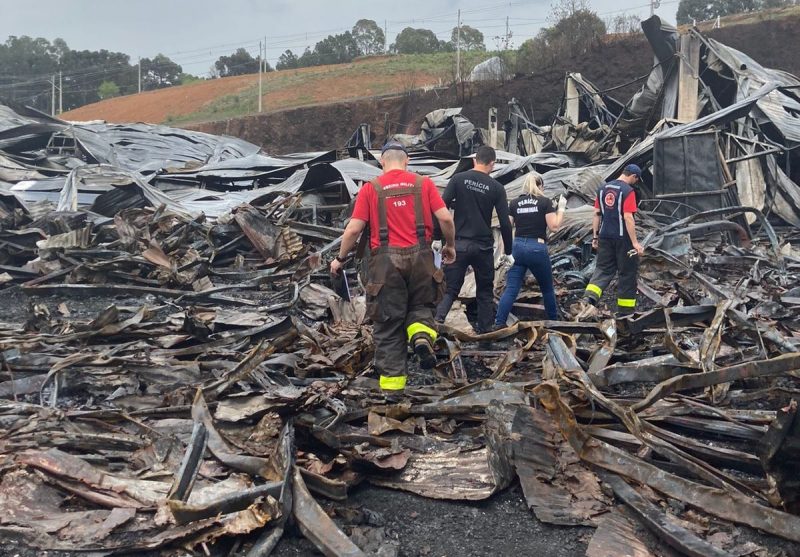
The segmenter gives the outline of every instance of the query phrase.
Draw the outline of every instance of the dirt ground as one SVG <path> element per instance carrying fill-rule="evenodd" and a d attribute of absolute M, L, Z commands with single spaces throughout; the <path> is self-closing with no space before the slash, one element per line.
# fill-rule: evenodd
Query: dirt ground
<path fill-rule="evenodd" d="M 61 117 L 73 121 L 80 121 L 102 119 L 112 122 L 138 122 L 161 123 L 171 115 L 187 114 L 199 110 L 206 104 L 222 96 L 239 92 L 257 83 L 257 75 L 245 75 L 227 78 L 202 81 L 186 85 L 145 92 L 139 95 L 131 95 L 108 99 L 70 111 L 63 113 Z"/>
<path fill-rule="evenodd" d="M 264 74 L 264 106 L 273 109 L 345 101 L 413 88 L 435 85 L 443 79 L 439 71 L 386 70 L 384 57 L 373 57 L 342 65 L 318 66 Z M 108 99 L 66 112 L 61 117 L 75 121 L 101 119 L 111 122 L 138 122 L 163 123 L 199 112 L 222 97 L 257 88 L 258 74 L 246 75 L 199 81 L 186 85 Z M 255 107 L 257 97 L 254 91 L 251 106 Z"/>
<path fill-rule="evenodd" d="M 589 528 L 559 527 L 539 522 L 527 508 L 520 487 L 516 484 L 485 502 L 469 503 L 441 501 L 422 498 L 412 494 L 369 486 L 360 487 L 344 505 L 322 505 L 344 516 L 360 516 L 352 510 L 358 510 L 365 520 L 354 528 L 379 530 L 374 537 L 383 538 L 384 551 L 396 548 L 401 557 L 479 557 L 491 555 L 502 556 L 537 556 L 568 557 L 584 555 L 593 530 Z M 313 545 L 295 532 L 286 533 L 273 554 L 279 557 L 318 555 Z M 339 518 L 347 530 L 348 525 Z"/>

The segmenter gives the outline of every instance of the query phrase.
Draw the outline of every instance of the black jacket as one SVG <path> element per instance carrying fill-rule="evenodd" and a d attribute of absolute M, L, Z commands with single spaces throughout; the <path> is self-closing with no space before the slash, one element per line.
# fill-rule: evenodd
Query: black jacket
<path fill-rule="evenodd" d="M 456 238 L 469 240 L 493 246 L 493 238 L 491 226 L 493 209 L 497 214 L 506 254 L 511 254 L 513 240 L 511 223 L 509 218 L 507 198 L 504 186 L 487 174 L 475 170 L 471 170 L 454 175 L 449 182 L 442 197 L 448 208 L 453 209 L 456 232 Z"/>

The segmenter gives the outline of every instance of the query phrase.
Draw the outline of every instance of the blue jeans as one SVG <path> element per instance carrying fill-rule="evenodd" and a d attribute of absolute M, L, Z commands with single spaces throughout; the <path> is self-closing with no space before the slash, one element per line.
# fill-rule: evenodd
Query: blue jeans
<path fill-rule="evenodd" d="M 534 238 L 525 238 L 517 237 L 514 241 L 512 254 L 515 262 L 507 274 L 505 289 L 499 301 L 496 319 L 496 325 L 504 327 L 512 307 L 517 298 L 524 280 L 526 273 L 529 269 L 538 282 L 548 319 L 558 320 L 558 311 L 553 282 L 551 263 L 546 244 L 540 243 Z"/>

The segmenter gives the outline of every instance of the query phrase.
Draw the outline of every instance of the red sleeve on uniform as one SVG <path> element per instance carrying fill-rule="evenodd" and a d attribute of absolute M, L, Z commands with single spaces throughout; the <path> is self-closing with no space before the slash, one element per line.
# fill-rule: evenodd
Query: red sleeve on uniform
<path fill-rule="evenodd" d="M 423 189 L 427 191 L 429 206 L 432 213 L 434 213 L 440 209 L 445 208 L 446 206 L 435 185 L 430 178 L 425 178 L 423 182 Z"/>
<path fill-rule="evenodd" d="M 596 209 L 600 209 L 599 200 L 599 199 L 596 195 L 594 202 L 594 208 Z"/>
<path fill-rule="evenodd" d="M 369 223 L 369 211 L 371 199 L 374 194 L 374 188 L 370 182 L 364 184 L 358 193 L 356 199 L 352 215 L 352 217 Z"/>
<path fill-rule="evenodd" d="M 624 200 L 622 209 L 624 213 L 633 213 L 637 212 L 637 206 L 636 195 L 634 191 L 631 191 Z"/>

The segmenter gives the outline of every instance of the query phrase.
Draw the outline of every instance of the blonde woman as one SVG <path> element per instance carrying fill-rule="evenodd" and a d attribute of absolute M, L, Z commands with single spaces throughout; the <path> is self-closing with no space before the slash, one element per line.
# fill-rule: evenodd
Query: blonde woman
<path fill-rule="evenodd" d="M 551 200 L 543 194 L 543 179 L 537 172 L 531 172 L 527 176 L 523 185 L 523 194 L 509 204 L 509 214 L 516 229 L 510 261 L 512 265 L 507 274 L 505 288 L 498 305 L 495 327 L 505 327 L 508 316 L 521 288 L 528 269 L 533 274 L 539 285 L 548 319 L 554 320 L 558 319 L 558 309 L 554 289 L 551 263 L 546 245 L 547 231 L 557 231 L 562 222 L 566 205 L 566 197 L 562 195 L 555 209 Z"/>

